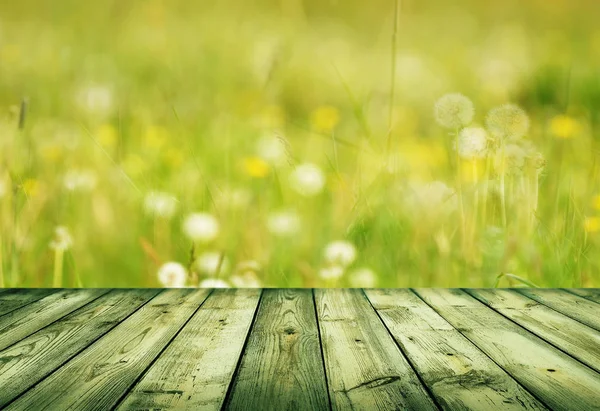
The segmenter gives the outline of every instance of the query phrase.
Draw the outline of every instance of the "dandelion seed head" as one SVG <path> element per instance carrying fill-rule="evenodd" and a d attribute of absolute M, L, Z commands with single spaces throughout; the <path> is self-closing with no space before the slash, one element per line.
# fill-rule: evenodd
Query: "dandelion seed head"
<path fill-rule="evenodd" d="M 315 196 L 321 192 L 325 186 L 326 178 L 322 170 L 316 165 L 309 163 L 297 165 L 290 175 L 290 182 L 292 189 L 293 189 L 302 196 L 309 197 Z"/>
<path fill-rule="evenodd" d="M 486 124 L 488 129 L 492 136 L 501 140 L 516 140 L 525 136 L 528 132 L 530 123 L 529 118 L 525 111 L 515 104 L 507 104 L 493 108 L 490 110 L 486 118 Z"/>
<path fill-rule="evenodd" d="M 406 201 L 410 211 L 417 214 L 424 214 L 429 217 L 440 216 L 445 216 L 457 209 L 457 198 L 455 190 L 441 181 L 434 181 L 424 184 L 416 184 L 411 187 L 411 191 L 406 197 Z"/>
<path fill-rule="evenodd" d="M 259 263 L 253 260 L 249 260 L 247 261 L 243 261 L 237 264 L 234 275 L 230 276 L 229 280 L 234 287 L 241 288 L 257 288 L 261 287 L 261 282 L 258 277 L 257 273 L 262 269 Z"/>
<path fill-rule="evenodd" d="M 318 272 L 319 277 L 324 280 L 337 280 L 343 276 L 345 271 L 344 267 L 337 265 L 332 265 L 327 267 L 321 268 Z"/>
<path fill-rule="evenodd" d="M 156 191 L 151 191 L 145 196 L 144 203 L 144 210 L 148 216 L 160 217 L 168 219 L 172 218 L 177 209 L 177 199 L 172 195 L 168 193 Z"/>
<path fill-rule="evenodd" d="M 96 175 L 93 171 L 89 170 L 70 170 L 65 173 L 63 180 L 63 184 L 66 189 L 70 191 L 90 191 L 95 188 L 97 183 L 97 179 Z"/>
<path fill-rule="evenodd" d="M 519 174 L 523 169 L 528 154 L 522 146 L 515 144 L 507 144 L 504 149 L 504 154 L 502 151 L 498 151 L 495 156 L 493 161 L 495 170 L 500 174 L 505 173 L 515 175 Z"/>
<path fill-rule="evenodd" d="M 434 113 L 436 121 L 442 126 L 451 129 L 455 129 L 463 127 L 471 123 L 474 116 L 474 106 L 470 99 L 459 93 L 451 93 L 443 96 L 436 101 L 434 108 Z"/>
<path fill-rule="evenodd" d="M 194 263 L 194 268 L 200 273 L 206 276 L 212 277 L 218 275 L 222 275 L 228 272 L 230 267 L 229 261 L 225 255 L 221 252 L 208 251 L 203 253 L 197 257 Z"/>
<path fill-rule="evenodd" d="M 229 288 L 231 287 L 229 283 L 223 280 L 219 279 L 205 279 L 200 282 L 198 287 L 201 288 Z"/>
<path fill-rule="evenodd" d="M 288 149 L 284 139 L 281 137 L 273 135 L 265 135 L 259 139 L 256 145 L 256 148 L 258 156 L 274 166 L 280 166 L 286 163 L 288 156 Z"/>
<path fill-rule="evenodd" d="M 283 210 L 285 211 L 280 211 L 270 214 L 267 221 L 267 229 L 273 236 L 285 237 L 294 235 L 300 231 L 300 218 L 296 212 Z"/>
<path fill-rule="evenodd" d="M 57 226 L 54 232 L 54 236 L 49 245 L 51 249 L 62 251 L 65 251 L 72 247 L 73 243 L 73 239 L 70 232 L 68 228 L 64 226 Z"/>
<path fill-rule="evenodd" d="M 193 213 L 187 216 L 183 223 L 183 233 L 194 242 L 203 243 L 207 243 L 213 241 L 218 236 L 220 228 L 218 220 L 211 214 L 199 212 L 200 213 Z"/>
<path fill-rule="evenodd" d="M 324 253 L 325 260 L 328 264 L 333 265 L 338 265 L 344 267 L 346 267 L 352 264 L 356 258 L 357 254 L 356 249 L 352 243 L 345 241 L 334 241 L 326 246 Z"/>
<path fill-rule="evenodd" d="M 355 288 L 372 288 L 376 287 L 377 283 L 377 277 L 373 270 L 366 268 L 360 268 L 353 271 L 349 274 L 350 285 Z"/>
<path fill-rule="evenodd" d="M 457 147 L 458 153 L 461 158 L 468 159 L 484 158 L 488 152 L 488 138 L 486 130 L 480 127 L 465 127 L 459 134 L 457 142 Z"/>
<path fill-rule="evenodd" d="M 180 288 L 185 287 L 187 276 L 187 271 L 184 266 L 179 263 L 175 262 L 167 262 L 160 267 L 157 274 L 159 282 L 165 287 L 172 288 Z"/>
<path fill-rule="evenodd" d="M 92 84 L 79 90 L 77 97 L 77 102 L 81 108 L 93 114 L 104 116 L 108 114 L 112 110 L 113 104 L 113 93 L 110 86 L 99 84 Z"/>

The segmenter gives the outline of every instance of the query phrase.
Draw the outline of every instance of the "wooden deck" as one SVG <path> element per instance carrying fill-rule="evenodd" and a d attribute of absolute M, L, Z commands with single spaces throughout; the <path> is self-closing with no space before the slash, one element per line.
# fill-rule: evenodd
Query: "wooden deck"
<path fill-rule="evenodd" d="M 313 289 L 168 289 L 86 289 L 76 290 L 0 290 L 0 409 L 17 410 L 193 409 L 278 410 L 362 409 L 366 410 L 427 409 L 544 409 L 585 410 L 600 409 L 600 289 L 527 289 L 511 290 L 467 289 Z"/>

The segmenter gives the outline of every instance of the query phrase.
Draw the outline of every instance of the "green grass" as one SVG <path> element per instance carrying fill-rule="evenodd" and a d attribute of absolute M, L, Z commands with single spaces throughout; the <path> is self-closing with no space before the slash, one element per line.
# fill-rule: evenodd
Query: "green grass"
<path fill-rule="evenodd" d="M 594 1 L 503 1 L 493 5 L 473 0 L 377 1 L 367 4 L 359 1 L 275 0 L 201 2 L 152 0 L 87 2 L 27 0 L 0 4 L 0 287 L 78 286 L 160 286 L 156 271 L 169 260 L 188 266 L 189 286 L 209 277 L 192 261 L 207 251 L 220 254 L 218 277 L 235 286 L 242 277 L 264 286 L 294 287 L 317 286 L 491 286 L 600 287 L 600 132 L 600 31 L 596 28 L 600 5 Z M 475 103 L 474 124 L 484 126 L 487 111 L 502 104 L 516 103 L 528 113 L 531 125 L 523 140 L 534 144 L 523 166 L 509 175 L 493 164 L 502 148 L 475 163 L 455 157 L 453 134 L 436 123 L 433 106 L 443 94 L 461 92 Z M 207 212 L 219 220 L 220 232 L 214 240 L 193 244 L 182 232 L 183 221 L 192 212 Z M 355 246 L 356 257 L 339 279 L 325 278 L 321 270 L 339 264 L 326 258 L 327 245 L 341 239 Z M 325 178 L 324 187 L 309 197 L 298 193 L 291 179 L 298 164 L 317 164 Z M 155 190 L 176 197 L 175 211 L 169 219 L 145 212 L 146 197 Z M 298 214 L 292 236 L 279 237 L 270 230 L 269 217 L 280 210 Z M 50 247 L 57 226 L 66 226 L 72 239 L 63 254 Z M 361 268 L 373 270 L 376 282 L 357 278 Z M 534 165 L 533 152 L 540 152 L 545 164 L 541 172 Z M 502 175 L 505 181 L 505 225 L 502 216 Z M 267 149 L 259 143 L 264 136 L 276 138 Z"/>

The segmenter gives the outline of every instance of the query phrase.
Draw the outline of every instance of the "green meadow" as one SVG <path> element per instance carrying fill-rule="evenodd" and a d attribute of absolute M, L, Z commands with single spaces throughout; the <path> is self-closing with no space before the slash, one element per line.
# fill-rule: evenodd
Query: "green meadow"
<path fill-rule="evenodd" d="M 25 0 L 0 2 L 0 287 L 492 287 L 497 286 L 600 287 L 600 57 L 600 3 L 594 0 L 477 1 L 407 0 L 249 0 L 140 0 L 122 1 Z"/>

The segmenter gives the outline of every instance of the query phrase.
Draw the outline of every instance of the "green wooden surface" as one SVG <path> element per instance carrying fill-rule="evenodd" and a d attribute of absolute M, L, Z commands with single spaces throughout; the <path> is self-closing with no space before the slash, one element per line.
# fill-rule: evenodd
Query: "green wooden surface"
<path fill-rule="evenodd" d="M 206 290 L 198 289 L 36 290 L 0 290 L 0 409 L 15 410 L 131 410 L 212 410 L 225 409 L 289 410 L 354 409 L 358 410 L 429 409 L 461 410 L 526 409 L 600 410 L 600 293 L 596 290 L 389 289 L 280 289 Z"/>

